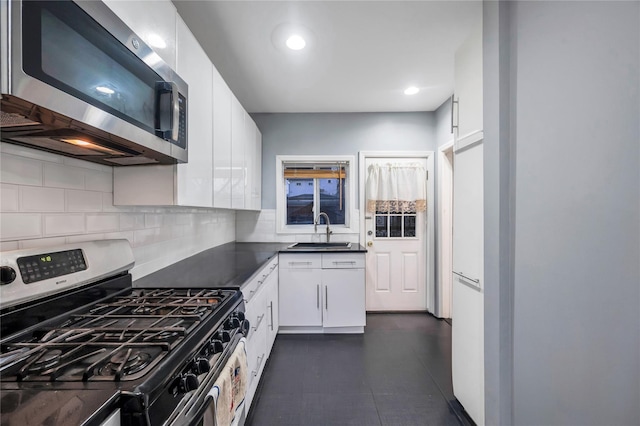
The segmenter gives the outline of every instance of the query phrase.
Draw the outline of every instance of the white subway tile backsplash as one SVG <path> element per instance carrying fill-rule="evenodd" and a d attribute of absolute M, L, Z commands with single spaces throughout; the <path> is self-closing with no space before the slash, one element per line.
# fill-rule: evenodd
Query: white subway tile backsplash
<path fill-rule="evenodd" d="M 131 245 L 132 243 L 133 245 L 134 237 L 134 233 L 133 231 L 130 231 L 126 232 L 121 232 L 105 233 L 104 235 L 104 239 L 127 239 Z"/>
<path fill-rule="evenodd" d="M 88 241 L 92 241 L 101 240 L 105 239 L 104 234 L 100 233 L 96 233 L 92 234 L 83 234 L 72 236 L 70 236 L 66 237 L 66 242 L 67 244 L 71 244 Z"/>
<path fill-rule="evenodd" d="M 137 247 L 152 244 L 156 242 L 160 241 L 160 228 L 151 228 L 147 229 L 138 230 L 134 231 L 134 237 L 133 246 Z"/>
<path fill-rule="evenodd" d="M 0 222 L 0 239 L 3 241 L 15 240 L 35 238 L 42 236 L 42 215 L 38 213 L 3 213 Z"/>
<path fill-rule="evenodd" d="M 140 229 L 144 228 L 144 214 L 134 214 L 124 213 L 120 215 L 120 220 L 119 229 L 124 231 L 125 230 L 129 230 Z"/>
<path fill-rule="evenodd" d="M 71 212 L 98 212 L 102 210 L 102 198 L 103 193 L 91 191 L 66 190 L 66 211 Z"/>
<path fill-rule="evenodd" d="M 106 173 L 112 173 L 112 167 L 96 163 L 94 163 L 82 160 L 69 157 L 61 157 L 64 164 L 74 167 L 78 167 L 84 169 L 89 169 L 99 171 Z"/>
<path fill-rule="evenodd" d="M 145 214 L 145 227 L 148 228 L 158 228 L 162 226 L 163 226 L 163 220 L 165 219 L 163 215 L 161 214 Z"/>
<path fill-rule="evenodd" d="M 17 212 L 19 209 L 19 192 L 20 186 L 14 185 L 4 184 L 0 184 L 0 211 L 5 212 Z"/>
<path fill-rule="evenodd" d="M 86 170 L 85 175 L 85 189 L 95 191 L 108 192 L 113 193 L 113 174 L 95 170 Z"/>
<path fill-rule="evenodd" d="M 117 238 L 124 238 L 130 241 L 133 247 L 137 265 L 132 272 L 136 276 L 147 274 L 196 253 L 236 239 L 236 211 L 172 207 L 113 207 L 112 168 L 22 147 L 7 146 L 3 143 L 0 147 L 3 155 L 0 195 L 1 209 L 0 250 L 14 250 L 23 247 L 42 247 L 66 243 L 71 244 L 83 241 Z M 254 226 L 258 213 L 247 215 L 247 225 Z"/>
<path fill-rule="evenodd" d="M 0 151 L 4 154 L 10 154 L 22 157 L 30 158 L 36 160 L 51 162 L 62 163 L 64 157 L 60 155 L 54 154 L 47 152 L 26 147 L 18 145 L 14 145 L 9 143 L 0 143 Z"/>
<path fill-rule="evenodd" d="M 90 233 L 97 232 L 114 232 L 119 230 L 119 214 L 92 214 L 88 213 L 86 216 L 86 232 Z"/>
<path fill-rule="evenodd" d="M 19 245 L 18 241 L 10 241 L 6 242 L 0 242 L 0 251 L 2 252 L 11 251 L 19 249 Z"/>
<path fill-rule="evenodd" d="M 44 163 L 44 186 L 51 187 L 73 189 L 85 189 L 85 178 L 84 180 L 85 173 L 83 168 L 73 166 L 65 164 Z"/>
<path fill-rule="evenodd" d="M 85 233 L 85 219 L 84 214 L 80 213 L 74 214 L 48 214 L 44 215 L 44 236 L 52 236 L 76 234 Z"/>
<path fill-rule="evenodd" d="M 30 185 L 41 186 L 43 183 L 43 163 L 40 161 L 9 154 L 3 154 L 0 157 L 0 182 L 23 185 Z"/>
<path fill-rule="evenodd" d="M 22 186 L 20 192 L 20 210 L 26 212 L 65 212 L 65 194 L 63 189 L 28 186 Z"/>
<path fill-rule="evenodd" d="M 113 205 L 113 193 L 109 192 L 103 192 L 102 195 L 102 210 L 105 212 L 123 212 L 128 211 L 134 209 L 131 207 L 118 207 Z"/>
<path fill-rule="evenodd" d="M 25 249 L 45 247 L 49 247 L 64 244 L 66 243 L 65 237 L 56 237 L 54 238 L 46 238 L 38 239 L 24 240 L 20 241 L 19 245 L 20 249 Z"/>

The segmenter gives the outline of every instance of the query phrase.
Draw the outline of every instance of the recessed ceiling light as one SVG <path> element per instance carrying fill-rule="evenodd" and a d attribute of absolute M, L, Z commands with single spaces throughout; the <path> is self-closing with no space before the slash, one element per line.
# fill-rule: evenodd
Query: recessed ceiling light
<path fill-rule="evenodd" d="M 293 50 L 299 50 L 303 49 L 306 45 L 306 41 L 300 36 L 296 34 L 294 34 L 287 39 L 286 42 L 287 47 Z"/>
<path fill-rule="evenodd" d="M 420 90 L 420 89 L 414 86 L 412 86 L 405 89 L 404 94 L 407 95 L 412 95 L 417 94 Z"/>

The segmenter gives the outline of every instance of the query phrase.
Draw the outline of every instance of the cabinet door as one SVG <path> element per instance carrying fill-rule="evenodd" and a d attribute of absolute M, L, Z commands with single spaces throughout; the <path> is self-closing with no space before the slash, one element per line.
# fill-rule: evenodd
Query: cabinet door
<path fill-rule="evenodd" d="M 280 269 L 279 286 L 279 318 L 280 326 L 322 326 L 321 291 L 322 269 Z"/>
<path fill-rule="evenodd" d="M 245 209 L 254 210 L 253 198 L 254 176 L 256 163 L 255 140 L 255 123 L 246 111 L 244 113 L 244 149 L 245 184 L 244 195 L 245 199 L 244 204 Z"/>
<path fill-rule="evenodd" d="M 269 354 L 273 346 L 279 327 L 279 299 L 278 272 L 276 268 L 270 275 L 265 289 L 267 300 L 267 354 Z"/>
<path fill-rule="evenodd" d="M 261 210 L 261 197 L 262 173 L 261 175 L 262 167 L 262 135 L 256 125 L 254 125 L 254 147 L 255 162 L 253 174 L 252 202 L 253 210 Z"/>
<path fill-rule="evenodd" d="M 189 140 L 188 163 L 178 165 L 177 172 L 177 204 L 185 206 L 213 207 L 212 141 L 213 131 L 211 124 L 211 118 L 213 113 L 212 98 L 212 65 L 208 57 L 182 19 L 178 18 L 177 33 L 178 59 L 177 72 L 189 84 L 188 132 Z"/>
<path fill-rule="evenodd" d="M 231 135 L 232 131 L 231 126 L 231 103 L 232 95 L 231 91 L 215 67 L 212 67 L 213 75 L 213 199 L 214 207 L 231 209 L 231 146 L 232 140 Z"/>
<path fill-rule="evenodd" d="M 323 327 L 330 327 L 364 326 L 366 324 L 365 301 L 365 276 L 364 269 L 322 269 L 323 295 Z"/>
<path fill-rule="evenodd" d="M 244 156 L 245 154 L 245 136 L 246 134 L 244 126 L 245 116 L 245 111 L 236 97 L 232 93 L 231 98 L 231 191 L 231 204 L 233 209 L 245 209 L 245 201 L 244 197 L 246 177 L 245 162 Z"/>
<path fill-rule="evenodd" d="M 103 0 L 106 5 L 169 65 L 172 69 L 176 69 L 176 21 L 178 14 L 172 2 L 168 0 L 134 1 L 110 0 Z"/>
<path fill-rule="evenodd" d="M 469 138 L 478 138 L 477 134 L 483 130 L 482 50 L 482 28 L 477 28 L 458 50 L 455 55 L 455 97 L 458 101 L 457 110 L 457 119 L 458 127 L 456 139 L 463 143 Z"/>
<path fill-rule="evenodd" d="M 483 143 L 478 144 L 455 152 L 454 157 L 455 164 L 454 171 L 453 212 L 453 272 L 467 277 L 463 282 L 481 289 L 484 271 L 484 258 L 483 254 L 484 234 L 483 195 Z"/>

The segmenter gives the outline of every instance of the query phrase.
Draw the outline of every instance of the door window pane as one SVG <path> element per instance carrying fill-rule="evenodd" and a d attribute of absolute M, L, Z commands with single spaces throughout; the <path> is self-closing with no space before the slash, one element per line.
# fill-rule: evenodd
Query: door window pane
<path fill-rule="evenodd" d="M 376 237 L 387 237 L 387 216 L 385 215 L 376 215 Z"/>
<path fill-rule="evenodd" d="M 416 216 L 404 216 L 404 237 L 416 237 Z"/>
<path fill-rule="evenodd" d="M 389 230 L 389 236 L 392 237 L 402 237 L 402 216 L 400 215 L 389 216 L 390 223 Z"/>
<path fill-rule="evenodd" d="M 314 183 L 314 179 L 286 179 L 286 186 L 287 220 L 287 224 L 313 224 L 314 220 L 313 213 L 313 205 Z"/>
<path fill-rule="evenodd" d="M 318 212 L 325 212 L 329 216 L 330 224 L 345 224 L 345 179 L 339 179 L 334 178 L 330 179 L 318 179 L 319 185 L 319 189 L 320 207 Z M 324 218 L 319 219 L 323 222 L 324 224 Z"/>

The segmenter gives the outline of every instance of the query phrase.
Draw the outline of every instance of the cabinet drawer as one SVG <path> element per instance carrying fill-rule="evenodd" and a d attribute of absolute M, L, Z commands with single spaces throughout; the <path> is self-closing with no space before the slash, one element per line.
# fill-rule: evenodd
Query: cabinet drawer
<path fill-rule="evenodd" d="M 348 254 L 350 253 L 333 253 L 331 254 L 322 254 L 322 268 L 325 269 L 359 268 L 365 268 L 365 258 L 364 254 L 360 253 Z"/>
<path fill-rule="evenodd" d="M 317 269 L 321 268 L 322 262 L 322 254 L 314 254 L 302 253 L 300 254 L 281 254 L 279 261 L 279 267 L 285 269 Z"/>
<path fill-rule="evenodd" d="M 278 264 L 278 257 L 276 256 L 266 265 L 251 278 L 247 283 L 243 285 L 241 289 L 245 303 L 250 302 L 252 298 L 256 295 L 272 273 L 277 270 Z"/>
<path fill-rule="evenodd" d="M 264 332 L 269 319 L 267 316 L 266 301 L 266 294 L 264 291 L 260 291 L 251 301 L 245 304 L 245 316 L 249 323 L 249 330 L 247 338 L 249 342 L 253 339 L 254 335 Z"/>

